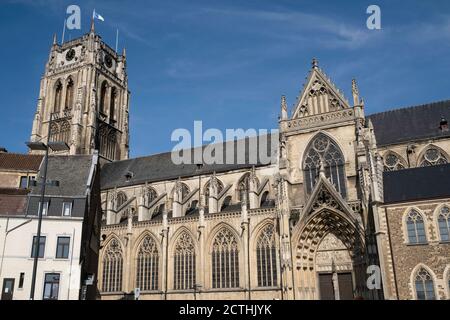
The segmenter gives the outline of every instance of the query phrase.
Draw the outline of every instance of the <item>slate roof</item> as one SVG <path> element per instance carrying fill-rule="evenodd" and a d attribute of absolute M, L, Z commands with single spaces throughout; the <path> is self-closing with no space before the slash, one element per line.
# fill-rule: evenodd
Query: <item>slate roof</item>
<path fill-rule="evenodd" d="M 48 166 L 48 175 L 47 173 L 48 180 L 56 180 L 60 182 L 59 187 L 51 186 L 46 186 L 46 196 L 49 197 L 54 196 L 77 197 L 85 197 L 86 193 L 88 179 L 90 172 L 92 161 L 92 156 L 86 155 L 79 155 L 73 156 L 50 156 Z M 37 186 L 31 189 L 31 195 L 40 195 L 41 187 Z"/>
<path fill-rule="evenodd" d="M 450 189 L 449 185 L 450 177 L 450 164 L 446 164 L 444 165 L 409 169 L 391 172 L 386 172 L 383 174 L 384 184 L 384 198 L 385 204 L 390 204 L 402 202 L 408 202 L 429 199 L 450 198 Z"/>
<path fill-rule="evenodd" d="M 450 137 L 450 132 L 441 132 L 440 127 L 441 118 L 443 117 L 450 122 L 450 100 L 417 106 L 393 110 L 375 114 L 366 117 L 371 120 L 373 125 L 378 146 L 383 146 L 402 143 L 410 141 L 441 137 Z"/>
<path fill-rule="evenodd" d="M 41 155 L 19 154 L 13 153 L 0 153 L 0 170 L 6 170 L 29 171 L 33 171 L 38 172 L 43 156 Z"/>
<path fill-rule="evenodd" d="M 139 184 L 146 182 L 154 182 L 189 177 L 201 174 L 208 174 L 224 172 L 235 170 L 250 168 L 256 163 L 255 167 L 263 165 L 260 160 L 259 155 L 256 162 L 251 161 L 249 154 L 258 154 L 256 150 L 249 151 L 249 142 L 259 142 L 262 136 L 250 138 L 245 139 L 246 144 L 245 153 L 245 161 L 240 165 L 237 160 L 237 142 L 235 141 L 220 143 L 224 148 L 224 159 L 226 159 L 226 146 L 234 147 L 234 164 L 221 164 L 205 165 L 199 170 L 196 164 L 182 164 L 178 165 L 174 164 L 171 157 L 172 153 L 170 152 L 143 157 L 108 163 L 103 166 L 101 172 L 101 189 L 110 189 L 116 187 L 129 186 Z M 193 155 L 196 150 L 203 150 L 206 146 L 194 149 L 189 149 L 184 152 L 191 152 L 191 159 L 194 159 Z M 267 153 L 270 154 L 271 139 L 269 134 L 267 144 Z M 132 172 L 133 176 L 128 182 L 126 176 L 128 172 Z"/>

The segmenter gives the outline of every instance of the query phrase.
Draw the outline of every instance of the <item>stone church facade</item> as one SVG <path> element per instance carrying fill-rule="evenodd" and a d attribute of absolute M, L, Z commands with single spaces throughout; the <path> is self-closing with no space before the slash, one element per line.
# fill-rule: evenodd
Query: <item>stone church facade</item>
<path fill-rule="evenodd" d="M 449 227 L 450 192 L 441 183 L 438 194 L 432 194 L 433 187 L 415 195 L 414 188 L 405 197 L 401 194 L 387 202 L 384 197 L 402 189 L 392 184 L 386 189 L 385 179 L 400 181 L 386 175 L 401 172 L 419 176 L 425 167 L 443 169 L 440 176 L 450 178 L 447 168 L 450 157 L 450 136 L 446 119 L 450 116 L 450 101 L 367 116 L 355 79 L 352 83 L 352 104 L 348 101 L 314 60 L 306 82 L 290 113 L 284 96 L 280 101 L 279 136 L 271 155 L 277 160 L 270 164 L 255 163 L 233 164 L 173 164 L 170 152 L 128 160 L 128 124 L 129 92 L 127 86 L 125 53 L 118 56 L 92 30 L 88 35 L 61 45 L 53 45 L 42 84 L 32 135 L 33 140 L 45 139 L 47 131 L 70 144 L 70 154 L 89 154 L 98 148 L 105 161 L 101 169 L 102 235 L 97 282 L 99 299 L 124 299 L 139 291 L 139 299 L 305 299 L 449 299 L 450 274 Z M 380 286 L 368 287 L 369 269 L 380 277 Z M 68 123 L 70 134 L 61 134 L 62 120 Z M 60 114 L 50 125 L 50 114 Z M 427 246 L 433 247 L 433 253 L 428 255 Z M 60 129 L 52 129 L 55 121 Z M 61 101 L 73 101 L 73 105 Z"/>

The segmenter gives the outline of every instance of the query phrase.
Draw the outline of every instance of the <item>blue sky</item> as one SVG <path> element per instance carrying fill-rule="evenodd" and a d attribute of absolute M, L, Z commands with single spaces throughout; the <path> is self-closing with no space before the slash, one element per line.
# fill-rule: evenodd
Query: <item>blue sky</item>
<path fill-rule="evenodd" d="M 0 84 L 2 124 L 0 128 L 0 145 L 12 152 L 26 152 L 25 142 L 29 137 L 39 89 L 39 85 L 54 33 L 60 40 L 67 6 L 74 3 L 81 7 L 83 30 L 66 33 L 66 39 L 76 37 L 88 31 L 90 17 L 94 8 L 107 20 L 96 24 L 96 29 L 107 43 L 114 47 L 116 28 L 120 30 L 120 48 L 127 47 L 129 86 L 132 93 L 130 114 L 131 142 L 131 157 L 171 150 L 175 143 L 170 141 L 171 132 L 178 127 L 193 130 L 193 120 L 202 120 L 204 128 L 244 128 L 267 129 L 276 128 L 281 94 L 287 95 L 288 103 L 291 107 L 304 83 L 313 57 L 317 57 L 322 68 L 350 100 L 351 80 L 356 77 L 369 114 L 393 108 L 421 104 L 450 98 L 450 0 L 331 1 L 286 1 L 282 0 L 232 1 L 110 1 L 2 0 L 0 4 L 1 68 Z M 372 32 L 366 28 L 366 9 L 371 4 L 378 4 L 382 11 L 382 30 Z"/>

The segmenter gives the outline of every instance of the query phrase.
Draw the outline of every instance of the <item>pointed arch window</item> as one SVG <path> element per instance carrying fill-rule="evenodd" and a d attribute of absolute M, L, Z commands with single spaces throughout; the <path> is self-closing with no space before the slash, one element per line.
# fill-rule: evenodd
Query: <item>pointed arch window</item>
<path fill-rule="evenodd" d="M 65 142 L 69 145 L 70 134 L 71 130 L 69 121 L 60 121 L 58 122 L 52 122 L 50 126 L 50 141 L 55 142 Z"/>
<path fill-rule="evenodd" d="M 430 147 L 424 154 L 420 163 L 420 167 L 424 167 L 431 166 L 446 164 L 448 163 L 448 161 L 445 155 L 438 148 Z"/>
<path fill-rule="evenodd" d="M 438 223 L 441 241 L 450 241 L 450 208 L 446 206 L 440 210 L 440 212 L 438 218 Z"/>
<path fill-rule="evenodd" d="M 106 158 L 111 160 L 115 160 L 116 159 L 116 155 L 117 139 L 116 130 L 108 127 L 107 125 L 101 125 L 99 131 L 99 151 L 100 155 Z"/>
<path fill-rule="evenodd" d="M 337 144 L 326 135 L 320 132 L 312 141 L 306 150 L 303 166 L 305 180 L 306 190 L 308 194 L 311 194 L 317 182 L 321 166 L 323 165 L 326 176 L 335 187 L 337 191 L 341 194 L 343 198 L 346 198 L 346 187 L 345 162 L 343 154 Z"/>
<path fill-rule="evenodd" d="M 239 249 L 237 240 L 233 233 L 227 228 L 222 228 L 217 234 L 213 240 L 211 257 L 212 275 L 212 288 L 239 288 Z"/>
<path fill-rule="evenodd" d="M 60 111 L 61 109 L 62 95 L 62 91 L 63 87 L 61 81 L 58 80 L 58 81 L 55 86 L 54 101 L 54 107 L 53 112 L 56 113 Z"/>
<path fill-rule="evenodd" d="M 256 255 L 257 264 L 258 282 L 258 287 L 272 287 L 277 286 L 277 272 L 276 245 L 274 229 L 274 225 L 267 225 L 262 231 L 258 238 L 257 242 Z"/>
<path fill-rule="evenodd" d="M 415 210 L 412 210 L 408 215 L 406 221 L 407 227 L 408 239 L 410 244 L 423 244 L 427 243 L 424 220 L 421 214 Z"/>
<path fill-rule="evenodd" d="M 386 172 L 402 170 L 406 168 L 405 162 L 399 156 L 392 152 L 389 152 L 384 158 L 384 169 Z"/>
<path fill-rule="evenodd" d="M 100 102 L 99 107 L 100 105 L 99 111 L 104 114 L 105 112 L 107 92 L 107 88 L 108 86 L 106 81 L 103 81 L 101 86 L 100 95 Z"/>
<path fill-rule="evenodd" d="M 103 260 L 102 285 L 102 292 L 118 292 L 122 291 L 123 267 L 123 258 L 121 245 L 117 239 L 113 239 L 106 248 Z"/>
<path fill-rule="evenodd" d="M 158 290 L 158 283 L 159 275 L 158 271 L 159 267 L 159 254 L 156 241 L 148 234 L 143 240 L 139 248 L 136 263 L 137 267 L 136 274 L 136 287 L 144 291 Z"/>
<path fill-rule="evenodd" d="M 65 109 L 66 110 L 70 110 L 73 108 L 74 100 L 74 83 L 72 79 L 73 78 L 69 78 L 67 82 L 66 89 Z"/>
<path fill-rule="evenodd" d="M 51 122 L 50 127 L 50 141 L 53 141 L 51 142 L 57 141 L 59 132 L 59 127 L 57 123 L 53 122 Z"/>
<path fill-rule="evenodd" d="M 111 90 L 110 106 L 109 115 L 111 122 L 114 122 L 115 120 L 115 115 L 117 96 L 117 90 L 114 86 Z"/>
<path fill-rule="evenodd" d="M 195 248 L 194 243 L 192 237 L 188 233 L 184 231 L 177 240 L 174 250 L 174 290 L 189 290 L 193 289 L 196 284 L 196 261 Z"/>
<path fill-rule="evenodd" d="M 70 123 L 67 121 L 63 121 L 60 126 L 60 130 L 59 139 L 58 141 L 62 141 L 68 143 L 69 143 L 70 133 Z"/>
<path fill-rule="evenodd" d="M 424 267 L 420 268 L 415 277 L 415 288 L 418 301 L 419 300 L 434 300 L 436 299 L 433 279 L 429 272 L 424 268 L 422 268 Z"/>

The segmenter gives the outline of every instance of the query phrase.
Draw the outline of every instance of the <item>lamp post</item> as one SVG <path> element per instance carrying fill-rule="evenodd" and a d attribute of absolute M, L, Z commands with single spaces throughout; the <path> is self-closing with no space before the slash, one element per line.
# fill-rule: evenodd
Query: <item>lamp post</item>
<path fill-rule="evenodd" d="M 49 142 L 46 144 L 42 142 L 30 142 L 26 143 L 30 150 L 37 151 L 45 151 L 43 167 L 42 180 L 39 184 L 37 180 L 32 181 L 32 185 L 35 186 L 40 185 L 41 187 L 40 206 L 39 204 L 38 220 L 37 235 L 34 240 L 33 246 L 34 250 L 32 250 L 34 255 L 33 268 L 31 287 L 30 296 L 30 300 L 34 300 L 37 269 L 39 257 L 39 246 L 41 235 L 42 215 L 44 206 L 45 198 L 45 190 L 47 185 L 52 186 L 59 187 L 59 181 L 47 181 L 47 174 L 49 153 L 49 149 L 52 149 L 54 151 L 64 151 L 69 150 L 68 145 L 64 142 Z M 50 125 L 52 121 L 50 119 L 48 134 L 48 140 L 50 140 Z"/>

